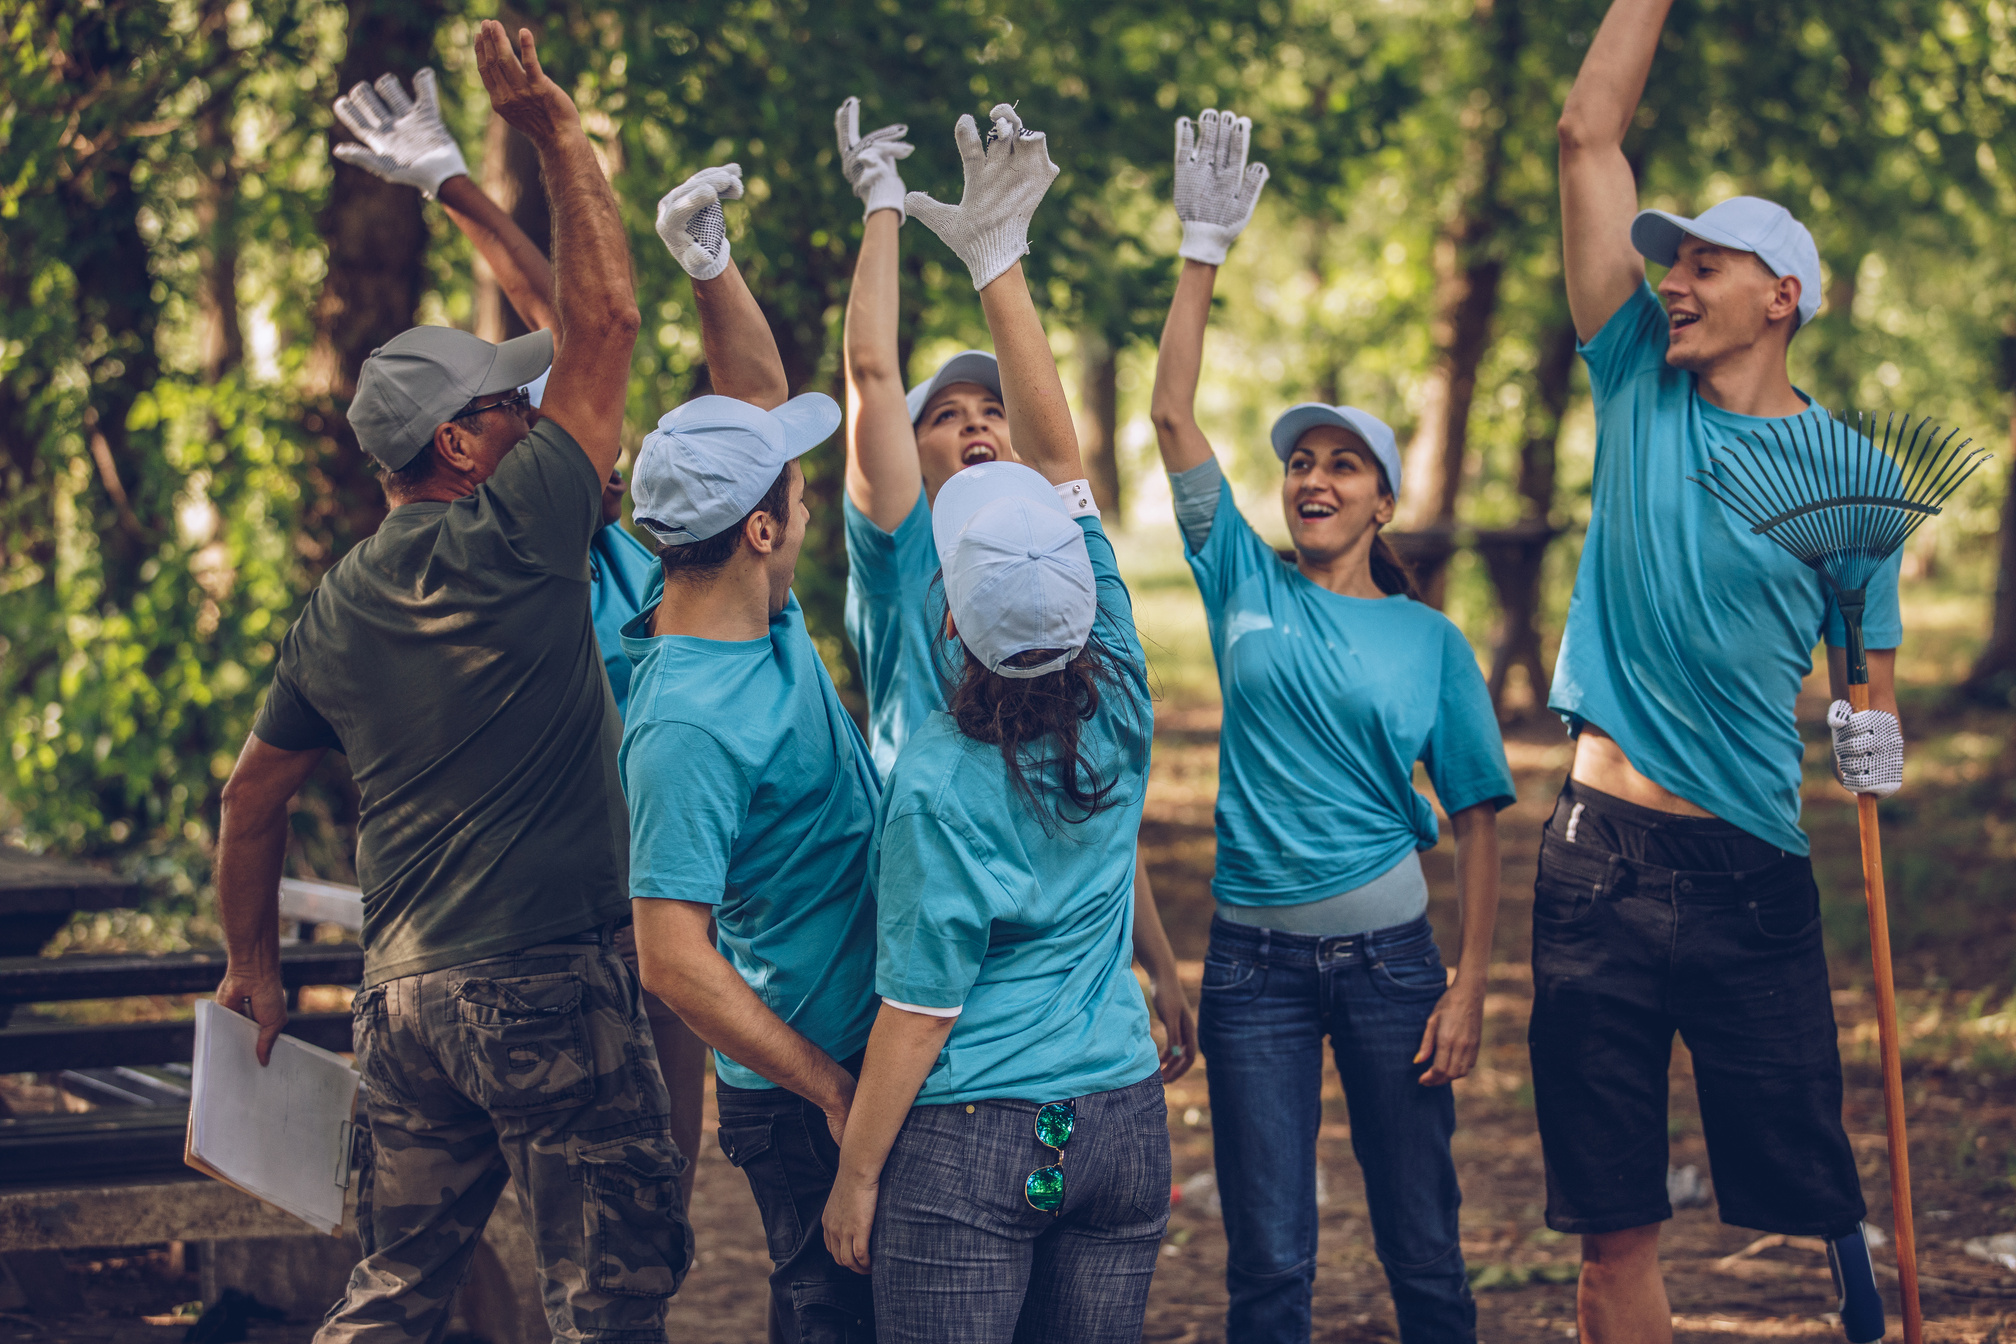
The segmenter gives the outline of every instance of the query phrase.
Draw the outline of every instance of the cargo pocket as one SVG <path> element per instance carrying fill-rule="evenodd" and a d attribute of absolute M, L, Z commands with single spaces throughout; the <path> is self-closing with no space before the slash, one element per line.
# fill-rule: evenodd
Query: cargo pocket
<path fill-rule="evenodd" d="M 662 1134 L 642 1134 L 582 1148 L 577 1154 L 588 1198 L 590 1278 L 593 1288 L 618 1296 L 665 1299 L 675 1294 L 691 1261 L 691 1228 L 684 1212 L 679 1177 L 685 1164 L 669 1137 Z"/>
<path fill-rule="evenodd" d="M 470 978 L 453 989 L 472 1070 L 468 1085 L 472 1099 L 489 1111 L 520 1114 L 574 1107 L 592 1100 L 595 1090 L 594 1061 L 583 1004 L 584 986 L 578 973 L 562 973 L 506 978 Z"/>
<path fill-rule="evenodd" d="M 716 1133 L 725 1156 L 747 1179 L 757 1203 L 766 1234 L 766 1247 L 774 1263 L 781 1264 L 795 1253 L 803 1234 L 782 1153 L 777 1152 L 773 1130 L 779 1119 L 772 1116 L 740 1117 L 723 1118 Z"/>

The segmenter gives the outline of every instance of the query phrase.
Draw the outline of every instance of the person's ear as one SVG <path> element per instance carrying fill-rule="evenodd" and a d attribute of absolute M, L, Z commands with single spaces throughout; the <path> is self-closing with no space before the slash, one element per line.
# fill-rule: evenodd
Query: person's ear
<path fill-rule="evenodd" d="M 760 555 L 768 555 L 776 549 L 778 540 L 778 530 L 776 522 L 767 512 L 759 509 L 751 514 L 744 524 L 745 540 L 753 551 Z"/>
<path fill-rule="evenodd" d="M 1391 523 L 1397 512 L 1397 501 L 1395 496 L 1383 492 L 1379 495 L 1373 516 L 1375 524 L 1382 527 Z"/>
<path fill-rule="evenodd" d="M 475 459 L 468 450 L 469 446 L 465 436 L 467 432 L 462 426 L 452 423 L 443 423 L 436 428 L 433 438 L 433 445 L 437 455 L 444 465 L 460 470 L 467 470 L 475 466 Z"/>
<path fill-rule="evenodd" d="M 1802 283 L 1797 276 L 1788 275 L 1775 278 L 1776 290 L 1767 306 L 1766 314 L 1768 319 L 1775 322 L 1796 315 L 1802 294 Z"/>

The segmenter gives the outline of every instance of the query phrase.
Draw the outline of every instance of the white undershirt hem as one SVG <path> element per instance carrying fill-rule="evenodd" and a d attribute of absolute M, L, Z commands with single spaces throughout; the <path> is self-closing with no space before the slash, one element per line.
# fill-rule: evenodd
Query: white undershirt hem
<path fill-rule="evenodd" d="M 885 1005 L 916 1014 L 938 1018 L 955 1018 L 961 1014 L 964 1005 L 947 1008 L 929 1007 L 905 1003 L 884 997 L 882 1001 Z"/>

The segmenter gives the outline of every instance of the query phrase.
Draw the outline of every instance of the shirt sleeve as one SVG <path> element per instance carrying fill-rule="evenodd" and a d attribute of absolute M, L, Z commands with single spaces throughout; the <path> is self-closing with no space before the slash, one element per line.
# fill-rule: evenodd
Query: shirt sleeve
<path fill-rule="evenodd" d="M 661 720 L 637 724 L 625 749 L 623 784 L 631 816 L 631 896 L 718 905 L 724 898 L 734 846 L 749 809 L 750 787 L 741 766 L 712 734 L 692 724 Z"/>
<path fill-rule="evenodd" d="M 252 732 L 262 741 L 280 750 L 297 751 L 324 749 L 344 750 L 332 725 L 310 702 L 300 686 L 296 673 L 300 637 L 298 621 L 284 639 L 268 694 L 254 722 Z"/>
<path fill-rule="evenodd" d="M 882 998 L 925 1010 L 960 1009 L 977 981 L 990 943 L 998 888 L 974 842 L 945 820 L 913 811 L 888 817 L 880 838 L 876 885 L 878 933 L 876 991 Z"/>
<path fill-rule="evenodd" d="M 1515 787 L 1485 681 L 1470 646 L 1456 626 L 1444 620 L 1444 654 L 1436 722 L 1421 757 L 1444 811 L 1451 814 L 1488 801 L 1499 811 L 1516 801 Z"/>
<path fill-rule="evenodd" d="M 1208 612 L 1216 614 L 1242 580 L 1261 566 L 1280 564 L 1279 558 L 1239 512 L 1229 484 L 1221 475 L 1219 499 L 1209 533 L 1202 546 L 1189 553 L 1187 558 Z"/>
<path fill-rule="evenodd" d="M 589 547 L 602 525 L 601 487 L 592 463 L 573 437 L 553 420 L 542 420 L 526 439 L 506 454 L 495 473 L 478 490 L 479 507 L 488 512 L 512 549 L 529 567 L 568 577 L 587 579 Z"/>
<path fill-rule="evenodd" d="M 1901 643 L 1903 631 L 1899 587 L 1902 553 L 1901 549 L 1883 564 L 1865 586 L 1865 606 L 1863 620 L 1864 645 L 1870 649 L 1896 649 Z M 1823 636 L 1829 646 L 1845 648 L 1847 643 L 1846 625 L 1829 591 Z"/>
<path fill-rule="evenodd" d="M 907 582 L 914 584 L 921 566 L 929 566 L 922 576 L 926 582 L 938 567 L 930 531 L 930 512 L 921 488 L 914 507 L 893 532 L 885 532 L 843 495 L 843 528 L 851 583 L 865 595 L 892 598 L 902 596 Z"/>
<path fill-rule="evenodd" d="M 1187 553 L 1194 553 L 1202 549 L 1209 537 L 1222 495 L 1225 479 L 1221 466 L 1214 455 L 1195 467 L 1169 474 L 1174 513 L 1185 542 Z"/>
<path fill-rule="evenodd" d="M 1577 347 L 1588 367 L 1594 399 L 1601 403 L 1640 373 L 1663 367 L 1669 341 L 1667 315 L 1649 283 L 1642 282 L 1635 292 L 1610 318 L 1591 340 Z"/>

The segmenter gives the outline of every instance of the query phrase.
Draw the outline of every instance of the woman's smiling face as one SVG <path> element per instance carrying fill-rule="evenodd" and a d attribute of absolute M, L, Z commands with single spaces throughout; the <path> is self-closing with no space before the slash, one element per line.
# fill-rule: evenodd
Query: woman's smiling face
<path fill-rule="evenodd" d="M 1382 472 L 1369 446 L 1356 434 L 1337 425 L 1318 425 L 1301 434 L 1286 460 L 1281 499 L 1292 543 L 1297 552 L 1314 560 L 1342 554 L 1359 542 L 1367 531 L 1392 521 L 1396 501 L 1383 481 Z"/>
<path fill-rule="evenodd" d="M 994 392 L 978 384 L 963 381 L 939 389 L 927 403 L 914 428 L 927 499 L 934 499 L 938 490 L 950 476 L 967 467 L 988 461 L 1015 461 L 1004 405 Z"/>

